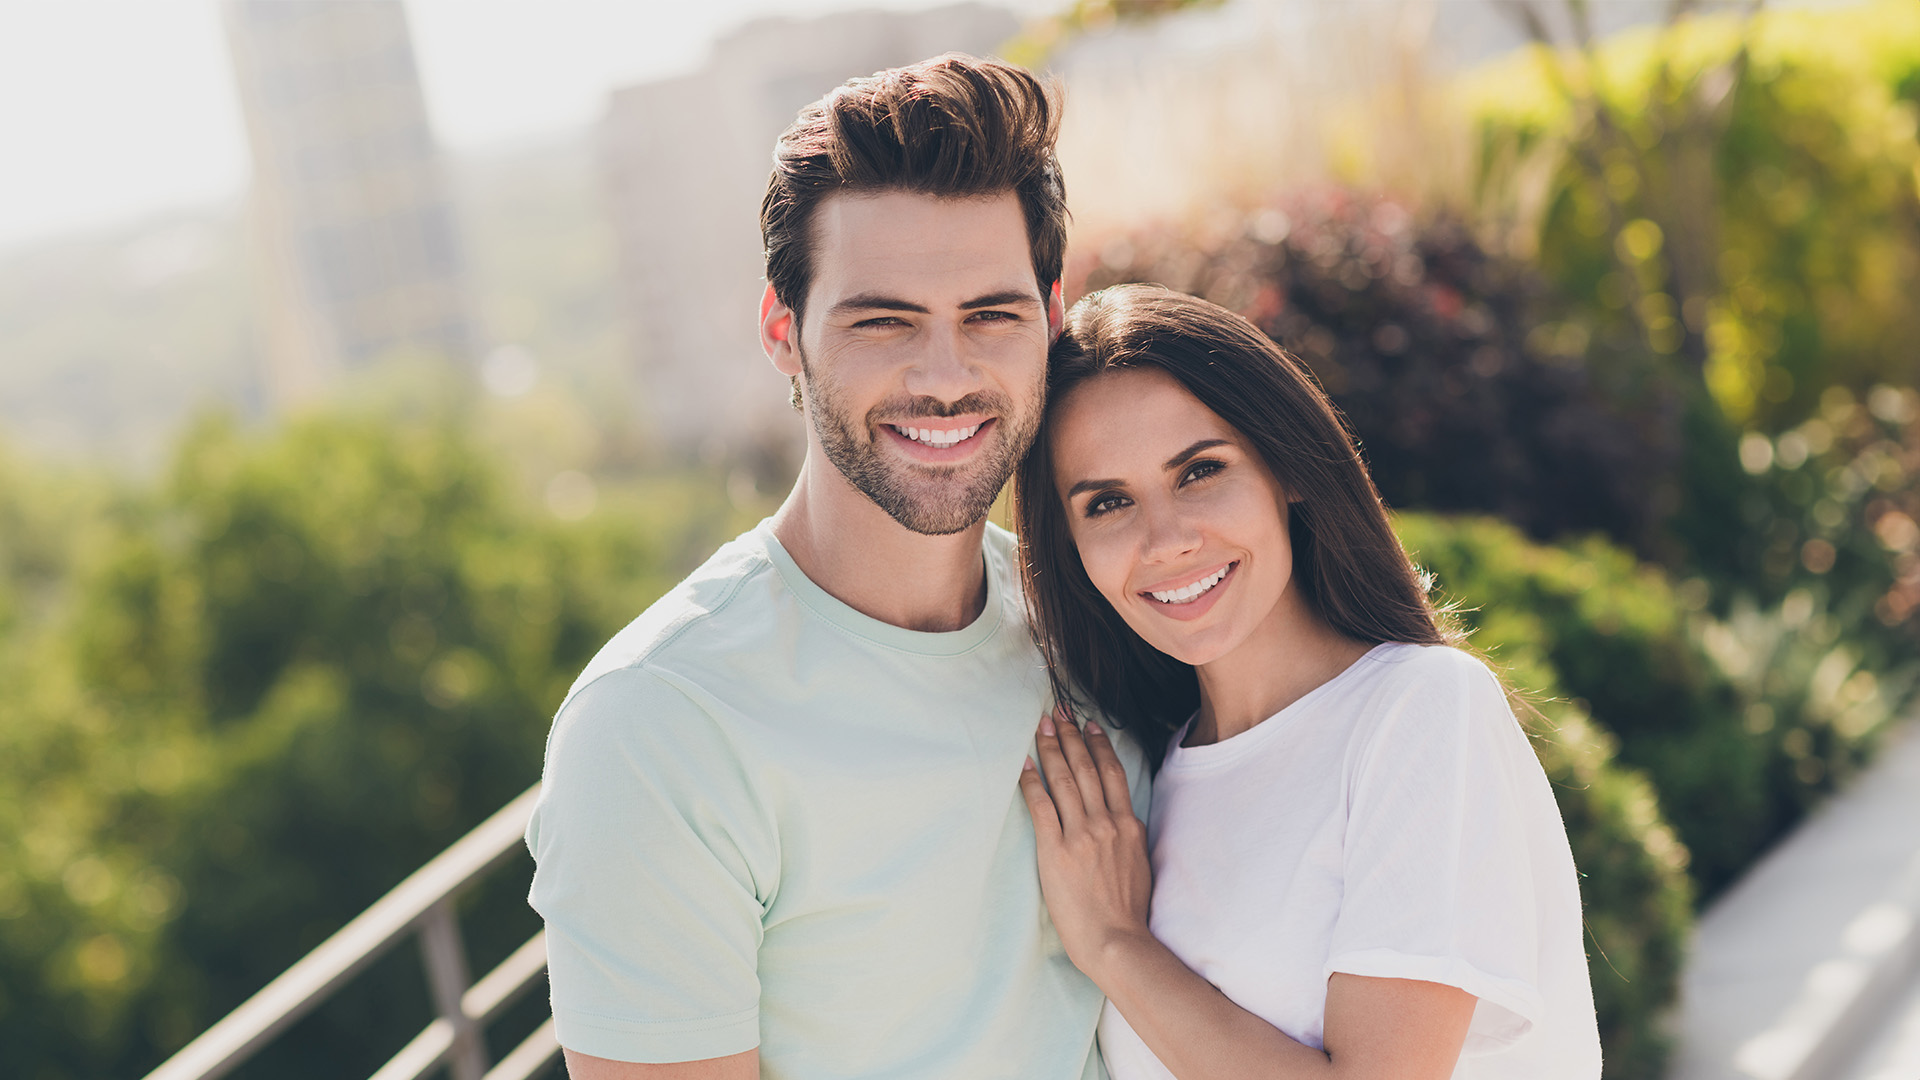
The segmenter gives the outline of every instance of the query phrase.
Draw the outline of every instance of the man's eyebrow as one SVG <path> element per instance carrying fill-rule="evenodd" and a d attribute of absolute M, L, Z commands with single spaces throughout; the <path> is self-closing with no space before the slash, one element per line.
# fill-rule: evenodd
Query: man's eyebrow
<path fill-rule="evenodd" d="M 829 315 L 842 315 L 854 312 L 873 310 L 904 311 L 924 314 L 929 313 L 929 309 L 919 304 L 900 298 L 877 293 L 862 293 L 843 299 L 832 306 Z"/>
<path fill-rule="evenodd" d="M 1032 293 L 1019 290 L 1005 290 L 984 295 L 962 303 L 959 307 L 964 310 L 971 310 L 990 307 L 1003 307 L 1023 304 L 1037 306 L 1040 302 L 1039 298 Z"/>
<path fill-rule="evenodd" d="M 1164 464 L 1163 468 L 1170 471 L 1181 467 L 1198 454 L 1204 451 L 1218 446 L 1229 445 L 1229 440 L 1215 438 L 1198 440 L 1171 458 Z"/>

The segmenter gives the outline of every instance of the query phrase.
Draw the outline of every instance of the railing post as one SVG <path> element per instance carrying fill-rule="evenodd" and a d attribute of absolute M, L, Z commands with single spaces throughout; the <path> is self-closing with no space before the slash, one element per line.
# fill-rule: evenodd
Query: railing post
<path fill-rule="evenodd" d="M 437 1013 L 453 1028 L 453 1042 L 448 1061 L 451 1080 L 482 1080 L 487 1069 L 487 1057 L 479 1026 L 462 1008 L 462 998 L 469 986 L 470 976 L 452 904 L 452 897 L 445 897 L 429 908 L 419 929 L 425 963 Z"/>

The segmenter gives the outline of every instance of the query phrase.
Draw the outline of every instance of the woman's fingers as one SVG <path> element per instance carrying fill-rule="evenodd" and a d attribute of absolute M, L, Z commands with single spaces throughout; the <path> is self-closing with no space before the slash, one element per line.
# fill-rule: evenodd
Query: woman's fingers
<path fill-rule="evenodd" d="M 1084 727 L 1086 744 L 1097 769 L 1107 806 L 1117 813 L 1124 809 L 1130 812 L 1132 807 L 1131 794 L 1125 769 L 1120 761 L 1108 735 L 1095 721 L 1089 719 Z"/>
<path fill-rule="evenodd" d="M 1033 821 L 1037 841 L 1043 847 L 1057 840 L 1061 834 L 1061 823 L 1053 802 L 1040 778 L 1040 773 L 1031 757 L 1026 760 L 1019 778 L 1019 785 Z"/>
<path fill-rule="evenodd" d="M 1083 734 L 1075 723 L 1066 717 L 1064 710 L 1055 710 L 1054 719 L 1063 755 L 1072 773 L 1086 813 L 1090 816 L 1103 816 L 1111 810 L 1130 809 L 1130 805 L 1125 799 L 1117 804 L 1110 804 L 1097 766 L 1087 747 Z"/>
<path fill-rule="evenodd" d="M 1041 719 L 1036 739 L 1037 758 L 1062 829 L 1071 832 L 1085 821 L 1087 810 L 1080 784 L 1066 758 L 1062 746 L 1063 729 L 1072 725 L 1049 714 Z"/>

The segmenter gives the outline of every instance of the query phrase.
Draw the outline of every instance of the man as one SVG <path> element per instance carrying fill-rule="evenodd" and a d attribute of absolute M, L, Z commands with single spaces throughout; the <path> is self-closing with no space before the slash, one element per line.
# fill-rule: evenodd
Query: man
<path fill-rule="evenodd" d="M 1018 777 L 1048 697 L 1046 676 L 1025 625 L 1011 538 L 983 519 L 1042 418 L 1046 349 L 1060 328 L 1065 201 L 1054 151 L 1058 109 L 1032 75 L 1004 64 L 952 56 L 850 82 L 805 111 L 781 139 L 762 214 L 769 286 L 762 304 L 762 342 L 807 417 L 808 445 L 798 481 L 776 516 L 731 543 L 608 644 L 581 676 L 553 724 L 540 803 L 527 830 L 537 868 L 530 901 L 546 920 L 556 1030 L 574 1078 L 1098 1077 L 1097 990 L 1067 961 L 1044 913 Z"/>

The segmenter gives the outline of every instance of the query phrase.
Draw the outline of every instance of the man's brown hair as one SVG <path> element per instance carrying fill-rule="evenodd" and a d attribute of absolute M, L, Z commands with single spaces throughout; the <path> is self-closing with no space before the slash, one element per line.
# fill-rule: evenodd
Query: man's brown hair
<path fill-rule="evenodd" d="M 849 81 L 804 110 L 780 138 L 761 214 L 767 278 L 780 302 L 800 317 L 812 279 L 812 218 L 819 203 L 832 193 L 899 191 L 954 198 L 989 196 L 1010 190 L 1017 196 L 1024 214 L 1034 272 L 1043 293 L 1060 279 L 1066 239 L 1065 192 L 1055 151 L 1059 122 L 1057 93 L 1023 69 L 1001 62 L 952 53 Z"/>

